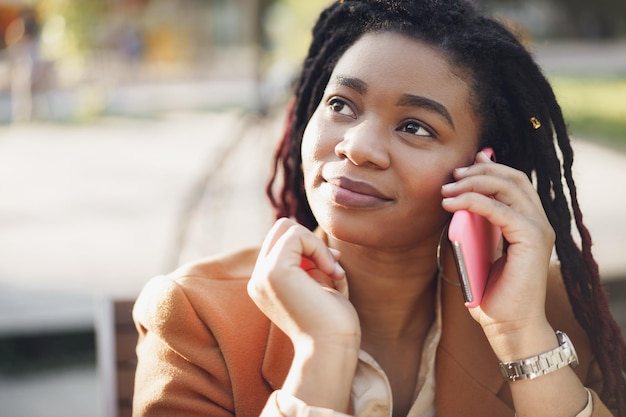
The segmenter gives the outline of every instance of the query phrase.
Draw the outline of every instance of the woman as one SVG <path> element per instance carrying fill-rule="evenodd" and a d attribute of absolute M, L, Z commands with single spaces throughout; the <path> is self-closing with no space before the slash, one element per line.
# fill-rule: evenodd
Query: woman
<path fill-rule="evenodd" d="M 481 16 L 465 1 L 349 0 L 334 2 L 321 15 L 297 87 L 284 137 L 275 156 L 277 169 L 268 190 L 279 219 L 261 247 L 194 263 L 150 282 L 137 300 L 134 313 L 140 335 L 134 406 L 135 416 L 257 415 L 468 416 L 626 416 L 624 371 L 625 347 L 615 320 L 611 318 L 578 204 L 571 171 L 572 153 L 563 119 L 551 89 L 527 51 L 497 22 Z M 464 209 L 483 216 L 503 231 L 504 253 L 494 264 L 480 306 L 465 308 L 452 253 L 444 234 L 452 213 Z M 583 246 L 579 250 L 571 231 L 572 214 Z M 492 147 L 499 163 L 493 162 L 480 150 Z M 560 263 L 550 261 L 554 246 Z"/>

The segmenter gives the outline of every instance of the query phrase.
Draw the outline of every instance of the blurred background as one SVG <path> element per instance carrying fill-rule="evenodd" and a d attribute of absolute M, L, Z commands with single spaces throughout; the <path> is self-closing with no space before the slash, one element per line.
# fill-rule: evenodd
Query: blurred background
<path fill-rule="evenodd" d="M 57 416 L 108 417 L 106 381 L 99 366 L 103 355 L 101 325 L 109 319 L 111 300 L 132 300 L 150 277 L 170 271 L 184 261 L 245 245 L 258 244 L 271 223 L 271 212 L 264 198 L 264 185 L 270 173 L 269 159 L 282 127 L 284 110 L 293 80 L 309 42 L 311 26 L 326 0 L 0 0 L 0 415 L 4 417 Z M 528 45 L 552 82 L 575 139 L 575 172 L 585 219 L 595 239 L 595 251 L 610 297 L 613 311 L 626 328 L 626 260 L 622 254 L 626 241 L 624 181 L 626 177 L 626 2 L 618 0 L 483 0 L 480 4 L 502 18 Z"/>

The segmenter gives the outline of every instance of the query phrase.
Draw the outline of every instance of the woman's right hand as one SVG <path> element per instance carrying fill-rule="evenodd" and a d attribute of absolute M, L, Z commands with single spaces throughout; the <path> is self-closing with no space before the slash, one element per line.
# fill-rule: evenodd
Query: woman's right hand
<path fill-rule="evenodd" d="M 345 273 L 338 262 L 339 252 L 330 249 L 308 229 L 288 219 L 281 219 L 275 224 L 266 237 L 248 285 L 248 291 L 252 299 L 268 318 L 290 338 L 294 346 L 295 354 L 291 369 L 283 388 L 310 405 L 342 410 L 347 404 L 360 346 L 360 327 L 357 313 L 345 295 L 346 281 Z M 303 270 L 303 261 L 310 266 Z"/>
<path fill-rule="evenodd" d="M 306 228 L 288 219 L 280 219 L 275 224 L 266 237 L 257 260 L 248 288 L 250 296 L 261 310 L 290 337 L 297 349 L 297 342 L 333 343 L 333 344 L 346 342 L 360 344 L 360 328 L 356 312 L 344 294 L 346 286 L 345 273 L 338 262 L 339 252 L 328 248 L 319 238 Z"/>

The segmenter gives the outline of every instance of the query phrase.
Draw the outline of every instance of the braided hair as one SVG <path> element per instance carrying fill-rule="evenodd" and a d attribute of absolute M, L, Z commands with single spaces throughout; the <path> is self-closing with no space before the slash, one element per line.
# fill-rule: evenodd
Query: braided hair
<path fill-rule="evenodd" d="M 423 41 L 446 56 L 451 65 L 467 72 L 471 103 L 481 121 L 481 145 L 493 147 L 500 162 L 524 172 L 534 183 L 548 218 L 556 233 L 556 252 L 561 264 L 562 277 L 576 318 L 587 333 L 604 378 L 602 399 L 626 417 L 626 382 L 623 375 L 626 365 L 626 348 L 619 328 L 609 311 L 607 296 L 600 281 L 598 267 L 591 253 L 591 237 L 583 221 L 572 174 L 573 152 L 562 113 L 550 85 L 526 48 L 500 23 L 479 13 L 469 2 L 462 0 L 339 0 L 322 12 L 313 30 L 313 39 L 295 88 L 295 95 L 289 107 L 286 128 L 275 154 L 274 173 L 267 187 L 267 193 L 276 211 L 276 217 L 293 217 L 311 230 L 318 226 L 305 197 L 300 151 L 304 130 L 320 101 L 335 65 L 344 52 L 366 33 L 390 31 Z M 575 239 L 572 229 L 572 215 L 577 235 Z"/>

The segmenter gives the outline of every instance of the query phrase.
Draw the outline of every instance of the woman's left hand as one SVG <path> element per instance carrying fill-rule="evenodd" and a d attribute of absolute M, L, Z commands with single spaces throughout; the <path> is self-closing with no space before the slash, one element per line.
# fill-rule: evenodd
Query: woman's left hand
<path fill-rule="evenodd" d="M 506 252 L 492 267 L 487 286 L 480 306 L 470 309 L 471 315 L 482 327 L 496 355 L 502 360 L 518 359 L 537 348 L 528 341 L 539 341 L 548 337 L 554 338 L 554 334 L 545 317 L 545 304 L 548 270 L 555 238 L 555 234 L 548 220 L 538 195 L 531 182 L 524 173 L 507 166 L 493 162 L 484 153 L 479 152 L 474 165 L 453 171 L 456 182 L 443 186 L 443 208 L 451 212 L 463 209 L 484 216 L 493 224 L 499 226 L 509 245 Z"/>

